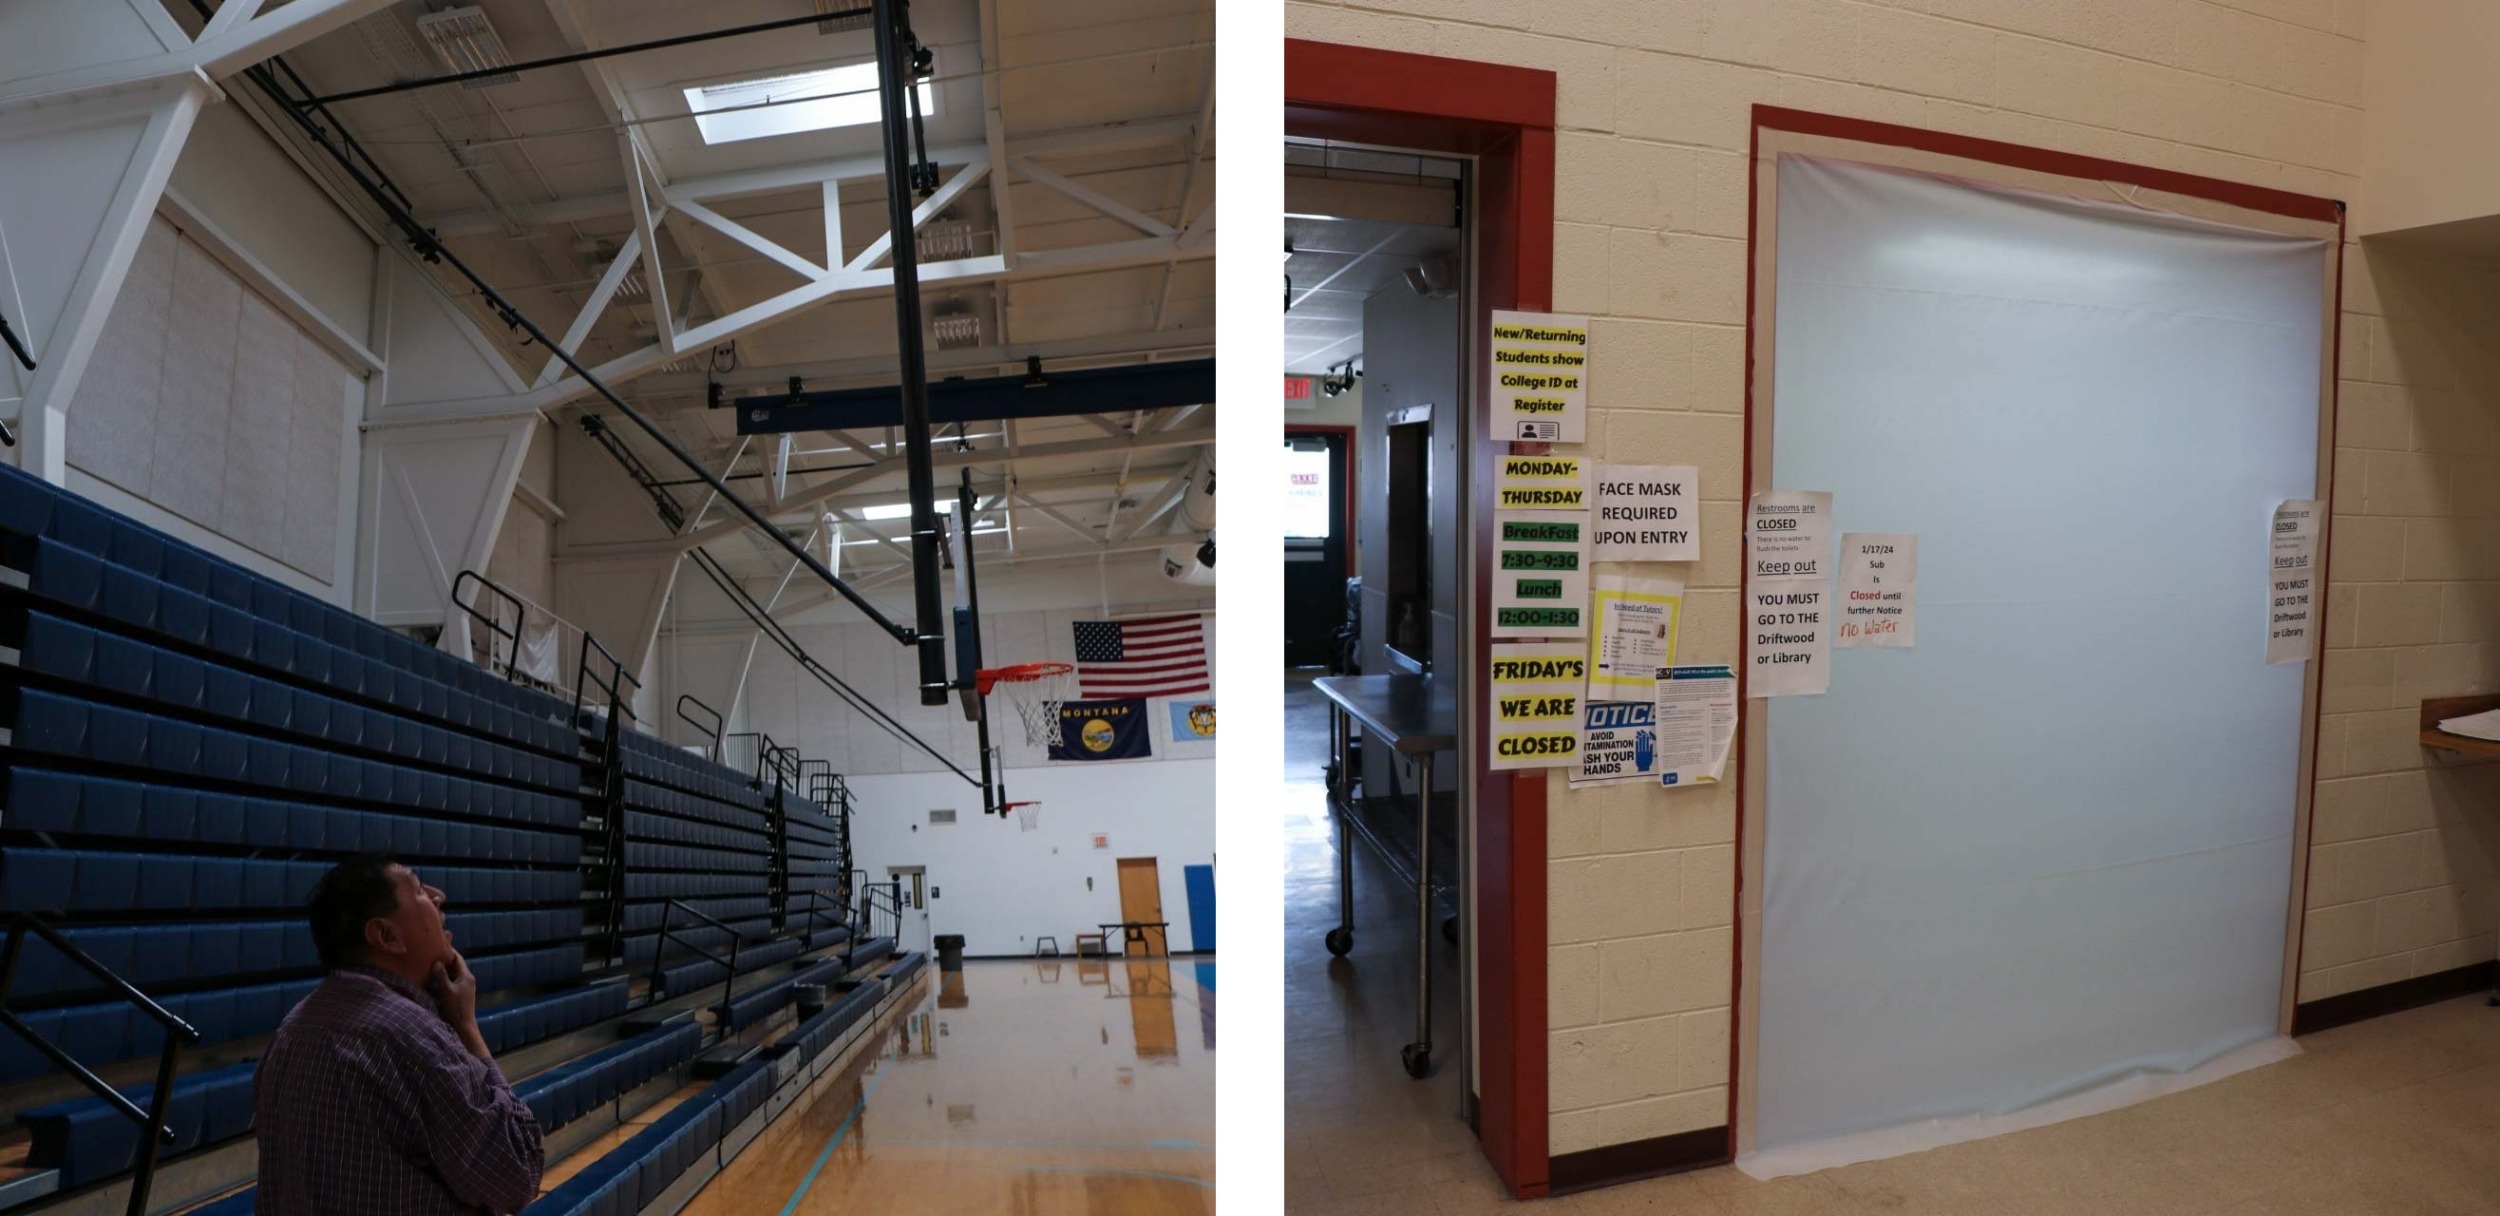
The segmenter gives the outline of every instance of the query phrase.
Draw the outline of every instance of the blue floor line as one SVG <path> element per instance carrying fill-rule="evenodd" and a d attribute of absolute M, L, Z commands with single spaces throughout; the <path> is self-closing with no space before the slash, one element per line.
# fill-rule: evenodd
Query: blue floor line
<path fill-rule="evenodd" d="M 791 1216 L 829 1160 L 831 1155 L 861 1114 L 877 1089 L 893 1069 L 891 1063 L 871 1081 L 852 1111 L 837 1128 L 826 1146 L 781 1211 L 780 1216 Z"/>
<path fill-rule="evenodd" d="M 1151 1171 L 1073 1166 L 1025 1165 L 1017 1168 L 1026 1172 L 1105 1174 L 1149 1178 L 1182 1182 L 1206 1189 L 1213 1189 L 1215 1184 L 1206 1180 L 1189 1176 Z"/>

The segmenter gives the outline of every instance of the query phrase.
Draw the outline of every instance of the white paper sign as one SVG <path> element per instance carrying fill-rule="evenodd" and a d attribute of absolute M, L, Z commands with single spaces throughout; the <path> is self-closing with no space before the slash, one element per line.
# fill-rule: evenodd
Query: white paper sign
<path fill-rule="evenodd" d="M 1589 465 L 1581 456 L 1529 456 L 1505 455 L 1498 459 L 1496 507 L 1500 510 L 1544 509 L 1553 510 L 1586 510 L 1589 505 Z"/>
<path fill-rule="evenodd" d="M 2317 611 L 2315 562 L 2317 526 L 2322 504 L 2317 500 L 2286 500 L 2273 512 L 2269 559 L 2267 664 L 2303 663 L 2312 656 L 2315 644 Z"/>
<path fill-rule="evenodd" d="M 1681 578 L 1638 579 L 1613 575 L 1598 575 L 1593 582 L 1589 696 L 1591 700 L 1648 700 L 1654 693 L 1655 672 L 1673 663 L 1684 587 Z"/>
<path fill-rule="evenodd" d="M 1662 784 L 1670 786 L 1704 785 L 1719 782 L 1734 733 L 1736 714 L 1736 682 L 1732 670 L 1724 665 L 1671 667 L 1658 673 L 1654 713 L 1657 759 Z"/>
<path fill-rule="evenodd" d="M 1576 766 L 1581 718 L 1578 701 L 1586 682 L 1587 660 L 1582 644 L 1575 642 L 1498 645 L 1489 648 L 1489 688 L 1492 745 L 1489 768 L 1498 769 Z"/>
<path fill-rule="evenodd" d="M 1601 561 L 1699 561 L 1698 526 L 1698 466 L 1600 465 L 1597 471 L 1598 488 L 1591 559 Z"/>
<path fill-rule="evenodd" d="M 1830 634 L 1832 623 L 1829 561 L 1832 496 L 1828 492 L 1768 491 L 1754 495 L 1747 508 L 1747 695 L 1759 697 L 1817 694 L 1828 691 Z"/>
<path fill-rule="evenodd" d="M 1497 511 L 1492 632 L 1493 637 L 1584 637 L 1588 630 L 1587 511 Z"/>
<path fill-rule="evenodd" d="M 1653 700 L 1646 699 L 1629 701 L 1586 701 L 1580 740 L 1580 758 L 1568 781 L 1572 788 L 1626 781 L 1655 781 L 1659 779 Z"/>
<path fill-rule="evenodd" d="M 1829 492 L 1765 491 L 1754 495 L 1748 506 L 1747 529 L 1749 579 L 1828 578 L 1832 496 Z"/>
<path fill-rule="evenodd" d="M 1588 359 L 1588 324 L 1587 317 L 1495 310 L 1491 319 L 1492 438 L 1497 441 L 1583 442 L 1586 407 L 1586 375 Z"/>
<path fill-rule="evenodd" d="M 1839 615 L 1832 645 L 1842 648 L 1907 648 L 1915 646 L 1917 537 L 1913 534 L 1843 533 L 1840 548 L 1841 572 L 1837 606 Z"/>

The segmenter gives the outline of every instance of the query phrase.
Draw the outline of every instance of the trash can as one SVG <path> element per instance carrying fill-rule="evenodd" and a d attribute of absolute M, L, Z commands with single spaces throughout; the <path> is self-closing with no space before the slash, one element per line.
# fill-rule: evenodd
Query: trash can
<path fill-rule="evenodd" d="M 934 939 L 934 945 L 937 952 L 940 969 L 947 972 L 961 972 L 963 965 L 963 950 L 966 939 L 961 935 L 937 935 Z"/>

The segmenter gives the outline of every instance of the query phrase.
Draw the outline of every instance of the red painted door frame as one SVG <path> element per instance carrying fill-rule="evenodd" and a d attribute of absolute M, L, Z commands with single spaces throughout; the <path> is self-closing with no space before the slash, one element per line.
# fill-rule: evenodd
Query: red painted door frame
<path fill-rule="evenodd" d="M 1476 157 L 1474 333 L 1484 333 L 1491 309 L 1549 310 L 1552 292 L 1556 76 L 1548 71 L 1290 39 L 1284 44 L 1287 134 Z M 1478 1086 L 1477 1132 L 1484 1152 L 1511 1194 L 1523 1200 L 1548 1194 L 1547 919 L 1545 774 L 1493 773 L 1478 763 L 1468 775 L 1476 797 L 1475 859 Z M 1492 498 L 1479 493 L 1472 502 L 1476 569 L 1489 570 Z M 1490 583 L 1480 575 L 1474 588 L 1474 654 L 1489 646 Z M 1495 443 L 1472 443 L 1472 485 L 1491 485 Z M 1473 434 L 1486 435 L 1483 393 L 1470 391 Z M 1486 737 L 1485 699 L 1478 695 L 1468 707 L 1476 738 Z"/>
<path fill-rule="evenodd" d="M 1344 425 L 1289 423 L 1283 429 L 1287 437 L 1299 434 L 1339 434 L 1345 438 L 1345 494 L 1342 524 L 1346 531 L 1346 575 L 1351 578 L 1359 573 L 1357 536 L 1358 512 L 1359 466 L 1358 459 L 1359 427 Z"/>

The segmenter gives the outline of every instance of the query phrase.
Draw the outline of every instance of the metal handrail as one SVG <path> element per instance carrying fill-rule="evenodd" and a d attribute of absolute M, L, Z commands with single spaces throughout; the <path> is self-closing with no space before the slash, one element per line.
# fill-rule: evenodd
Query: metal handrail
<path fill-rule="evenodd" d="M 901 934 L 900 879 L 893 879 L 889 889 L 870 882 L 860 887 L 862 910 L 861 923 L 868 931 L 868 936 L 875 936 L 873 915 L 877 905 L 876 897 L 881 894 L 887 897 L 886 908 L 893 923 L 893 937 L 899 942 Z M 853 871 L 865 877 L 865 871 Z"/>
<path fill-rule="evenodd" d="M 491 637 L 500 637 L 507 643 L 507 656 L 502 673 L 507 680 L 519 680 L 518 659 L 521 647 L 521 636 L 526 623 L 526 605 L 518 596 L 471 569 L 463 569 L 455 579 L 451 592 L 452 602 L 484 625 Z M 463 601 L 460 594 L 463 586 L 472 582 L 510 605 L 515 616 L 509 631 L 502 626 L 499 613 L 482 610 L 474 600 Z M 494 671 L 494 646 L 489 641 L 487 670 Z"/>
<path fill-rule="evenodd" d="M 746 934 L 674 897 L 664 901 L 658 939 L 655 943 L 649 987 L 656 990 L 668 942 L 673 941 L 725 968 L 723 995 L 718 1006 L 723 1022 L 718 1031 L 724 1037 L 731 1032 L 728 1026 L 729 1006 L 738 972 L 737 959 Z M 730 935 L 730 955 L 725 960 L 707 948 L 679 935 L 669 927 L 669 916 L 673 910 L 682 910 Z"/>
<path fill-rule="evenodd" d="M 634 716 L 629 697 L 622 695 L 622 689 L 630 685 L 637 693 L 640 688 L 639 679 L 631 672 L 591 634 L 584 632 L 584 643 L 577 667 L 574 707 L 577 719 L 582 706 L 582 695 L 588 688 L 596 687 L 609 695 L 612 722 L 619 709 L 629 718 Z M 605 682 L 595 680 L 590 665 L 590 658 L 593 651 L 606 660 L 611 673 Z"/>
<path fill-rule="evenodd" d="M 681 721 L 708 736 L 712 743 L 707 757 L 715 763 L 719 763 L 723 728 L 726 720 L 719 712 L 690 694 L 682 694 L 676 703 L 676 712 Z M 689 704 L 710 716 L 710 725 L 706 726 L 704 722 L 687 713 Z"/>
<path fill-rule="evenodd" d="M 198 1043 L 202 1036 L 194 1027 L 122 979 L 31 913 L 8 913 L 9 931 L 5 948 L 0 950 L 0 1022 L 142 1129 L 140 1159 L 135 1168 L 126 1216 L 145 1216 L 161 1146 L 177 1138 L 166 1119 L 178 1053 L 183 1042 Z M 31 1029 L 7 1007 L 8 990 L 14 981 L 25 933 L 29 930 L 160 1024 L 165 1032 L 150 1109 L 144 1112 L 81 1063 Z"/>

